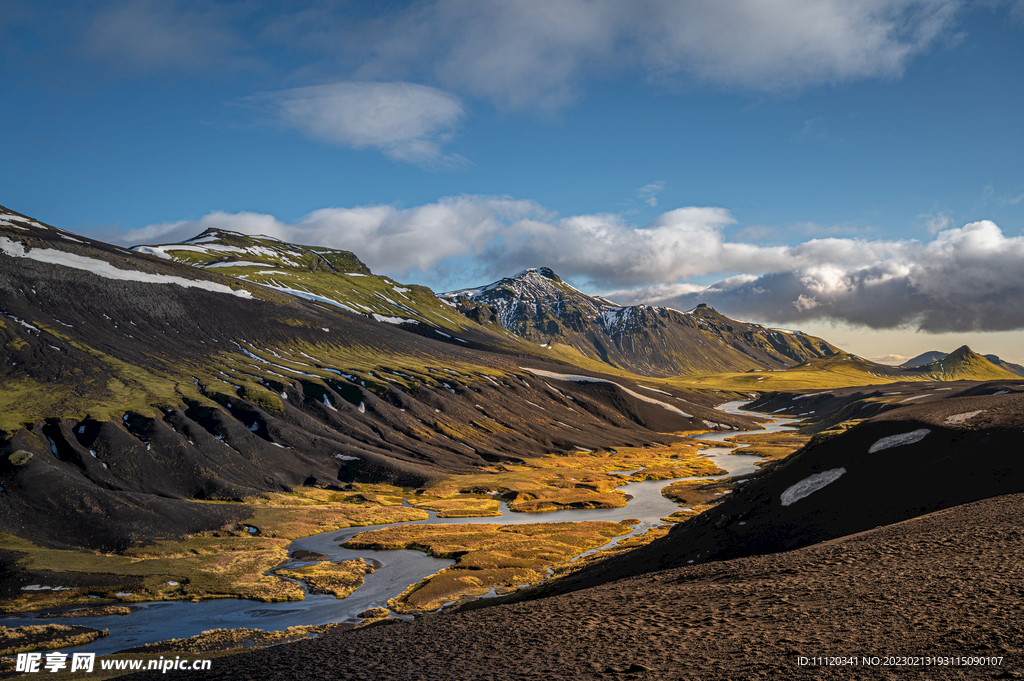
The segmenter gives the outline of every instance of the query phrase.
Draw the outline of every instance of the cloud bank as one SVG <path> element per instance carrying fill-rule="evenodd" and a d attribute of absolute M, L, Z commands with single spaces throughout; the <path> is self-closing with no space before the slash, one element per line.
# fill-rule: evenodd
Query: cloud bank
<path fill-rule="evenodd" d="M 73 13 L 49 13 L 79 34 L 78 53 L 132 75 L 161 70 L 274 73 L 285 82 L 339 82 L 281 91 L 270 97 L 280 122 L 313 138 L 352 147 L 379 149 L 395 160 L 436 167 L 463 165 L 464 159 L 444 154 L 441 149 L 463 116 L 461 98 L 485 100 L 502 109 L 552 112 L 573 104 L 591 81 L 625 77 L 670 86 L 695 84 L 757 92 L 792 92 L 806 87 L 872 78 L 899 77 L 914 57 L 954 38 L 958 12 L 968 6 L 965 0 L 695 0 L 423 0 L 412 3 L 343 3 L 321 0 L 279 6 L 229 0 L 124 0 L 114 3 L 86 2 Z M 655 192 L 639 197 L 653 206 Z M 823 135 L 816 129 L 803 134 Z"/>
<path fill-rule="evenodd" d="M 265 214 L 212 212 L 199 220 L 152 225 L 124 234 L 123 243 L 164 243 L 188 238 L 212 227 L 353 251 L 376 272 L 441 288 L 481 284 L 529 267 L 549 266 L 562 275 L 623 304 L 646 303 L 688 309 L 703 301 L 734 316 L 782 324 L 824 319 L 879 329 L 914 328 L 927 332 L 1014 330 L 1024 328 L 1024 236 L 1007 237 L 993 221 L 981 221 L 939 231 L 930 242 L 836 238 L 814 239 L 793 246 L 767 246 L 728 239 L 726 232 L 736 222 L 728 210 L 716 207 L 686 207 L 664 212 L 645 226 L 633 226 L 618 214 L 593 214 L 559 217 L 535 202 L 495 196 L 458 196 L 411 208 L 388 205 L 320 209 L 290 224 Z M 722 277 L 712 285 L 694 284 L 690 278 Z"/>
<path fill-rule="evenodd" d="M 900 76 L 910 58 L 926 50 L 951 31 L 962 0 L 776 0 L 768 4 L 759 0 L 637 0 L 625 4 L 616 0 L 434 0 L 378 19 L 369 35 L 373 41 L 356 39 L 357 49 L 368 56 L 359 66 L 367 74 L 403 69 L 420 73 L 451 88 L 491 100 L 499 106 L 557 108 L 574 100 L 582 79 L 624 72 L 638 72 L 651 81 L 672 80 L 680 76 L 714 84 L 769 91 L 864 78 Z"/>
<path fill-rule="evenodd" d="M 865 78 L 899 76 L 913 57 L 954 36 L 957 14 L 969 5 L 963 0 L 717 0 L 518 0 L 435 0 L 374 6 L 318 0 L 279 7 L 250 2 L 170 0 L 129 0 L 98 5 L 85 27 L 84 52 L 134 72 L 167 67 L 222 69 L 252 59 L 268 64 L 280 56 L 297 65 L 300 72 L 341 75 L 345 80 L 378 81 L 404 77 L 488 100 L 503 108 L 559 108 L 573 102 L 586 80 L 629 73 L 654 81 L 690 80 L 762 91 L 785 90 Z"/>
<path fill-rule="evenodd" d="M 342 82 L 333 84 L 291 89 L 265 96 L 270 99 L 282 122 L 310 137 L 359 149 L 369 147 L 378 148 L 393 159 L 424 165 L 440 164 L 445 165 L 458 164 L 459 158 L 442 154 L 442 144 L 450 138 L 465 111 L 457 98 L 438 89 L 405 82 L 380 83 L 362 82 Z"/>

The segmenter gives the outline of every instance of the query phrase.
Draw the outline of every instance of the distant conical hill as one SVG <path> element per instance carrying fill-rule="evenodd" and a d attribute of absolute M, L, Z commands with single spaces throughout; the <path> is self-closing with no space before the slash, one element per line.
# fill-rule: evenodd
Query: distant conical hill
<path fill-rule="evenodd" d="M 917 368 L 928 373 L 934 379 L 949 381 L 954 380 L 987 380 L 1010 379 L 1019 378 L 1016 374 L 994 364 L 987 358 L 972 351 L 968 346 L 964 345 L 938 361 Z"/>
<path fill-rule="evenodd" d="M 486 286 L 440 294 L 467 316 L 482 324 L 496 325 L 517 336 L 545 346 L 568 346 L 586 357 L 626 371 L 653 376 L 787 368 L 812 358 L 832 356 L 838 349 L 821 339 L 798 332 L 775 329 L 731 319 L 703 303 L 688 312 L 646 305 L 622 306 L 602 297 L 586 295 L 565 282 L 549 268 L 542 267 L 524 271 Z"/>
<path fill-rule="evenodd" d="M 937 351 L 928 351 L 917 356 L 907 361 L 900 365 L 902 367 L 911 368 L 921 366 L 929 365 L 938 361 L 946 357 L 948 353 Z"/>

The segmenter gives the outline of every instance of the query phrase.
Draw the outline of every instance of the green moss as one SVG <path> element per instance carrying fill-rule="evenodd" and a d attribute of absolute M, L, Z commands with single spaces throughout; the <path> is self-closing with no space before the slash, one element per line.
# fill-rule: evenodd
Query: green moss
<path fill-rule="evenodd" d="M 16 466 L 21 466 L 25 464 L 33 457 L 33 453 L 23 450 L 19 450 L 9 455 L 9 461 Z"/>
<path fill-rule="evenodd" d="M 284 406 L 280 397 L 266 389 L 250 385 L 244 386 L 239 390 L 239 396 L 264 409 L 280 413 L 284 411 Z"/>

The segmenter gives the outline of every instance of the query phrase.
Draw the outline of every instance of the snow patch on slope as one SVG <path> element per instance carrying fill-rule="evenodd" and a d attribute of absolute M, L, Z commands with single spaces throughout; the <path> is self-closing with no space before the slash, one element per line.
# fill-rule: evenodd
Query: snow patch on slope
<path fill-rule="evenodd" d="M 781 494 L 780 499 L 783 506 L 789 506 L 832 483 L 848 471 L 844 468 L 836 468 L 812 475 L 789 487 Z"/>
<path fill-rule="evenodd" d="M 559 380 L 564 380 L 574 382 L 583 382 L 604 383 L 616 386 L 628 394 L 642 401 L 649 403 L 656 404 L 668 410 L 678 414 L 686 418 L 692 418 L 692 416 L 671 405 L 635 392 L 615 382 L 588 376 L 563 374 L 525 367 L 519 367 L 522 369 L 538 376 Z"/>
<path fill-rule="evenodd" d="M 883 438 L 875 442 L 869 449 L 869 453 L 875 453 L 889 448 L 911 444 L 921 441 L 925 437 L 931 432 L 930 429 L 919 429 L 912 432 L 894 435 Z"/>
<path fill-rule="evenodd" d="M 0 251 L 9 256 L 26 258 L 40 262 L 82 270 L 109 279 L 158 284 L 174 284 L 187 288 L 198 288 L 214 292 L 231 294 L 244 298 L 251 298 L 251 292 L 244 290 L 235 290 L 228 286 L 214 282 L 186 279 L 182 277 L 149 273 L 133 270 L 119 269 L 106 261 L 57 250 L 36 248 L 26 251 L 22 244 L 0 236 Z"/>

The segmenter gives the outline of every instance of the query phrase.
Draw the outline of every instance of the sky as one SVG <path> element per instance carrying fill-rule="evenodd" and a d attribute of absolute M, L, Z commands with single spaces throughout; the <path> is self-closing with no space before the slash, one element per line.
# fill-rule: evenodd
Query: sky
<path fill-rule="evenodd" d="M 0 204 L 71 231 L 125 245 L 174 242 L 216 227 L 353 251 L 376 272 L 443 291 L 483 284 L 531 267 L 548 266 L 585 292 L 603 294 L 623 304 L 650 303 L 686 310 L 703 301 L 733 317 L 816 333 L 854 354 L 891 360 L 963 345 L 1024 364 L 1024 0 L 517 0 L 427 0 L 422 2 L 109 0 L 104 2 L 0 0 Z"/>

